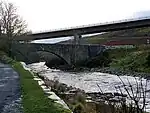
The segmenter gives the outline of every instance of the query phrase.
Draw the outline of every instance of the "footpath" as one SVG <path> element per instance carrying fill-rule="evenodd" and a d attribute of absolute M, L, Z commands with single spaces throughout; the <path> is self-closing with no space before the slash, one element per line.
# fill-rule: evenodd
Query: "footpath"
<path fill-rule="evenodd" d="M 0 113 L 22 113 L 21 96 L 20 82 L 18 73 L 12 69 L 12 67 L 6 64 L 0 63 Z"/>

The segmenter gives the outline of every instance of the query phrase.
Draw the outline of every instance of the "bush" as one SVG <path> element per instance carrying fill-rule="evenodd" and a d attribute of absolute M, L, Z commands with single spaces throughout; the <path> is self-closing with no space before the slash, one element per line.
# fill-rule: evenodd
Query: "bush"
<path fill-rule="evenodd" d="M 147 57 L 146 58 L 146 63 L 149 68 L 150 66 L 150 52 L 149 52 Z"/>
<path fill-rule="evenodd" d="M 92 67 L 99 67 L 97 66 L 104 67 L 108 67 L 110 62 L 111 62 L 111 59 L 108 52 L 106 51 L 97 56 L 87 61 L 85 65 L 86 65 L 86 66 L 91 68 Z"/>
<path fill-rule="evenodd" d="M 80 103 L 79 103 L 75 105 L 73 111 L 73 113 L 85 113 L 84 108 L 84 106 Z"/>
<path fill-rule="evenodd" d="M 5 53 L 9 53 L 10 49 L 10 42 L 6 37 L 4 38 L 1 37 L 0 40 L 0 51 L 4 51 Z"/>
<path fill-rule="evenodd" d="M 129 70 L 139 72 L 144 72 L 148 73 L 150 72 L 149 67 L 150 69 L 150 54 L 149 49 L 143 49 L 145 48 L 149 48 L 147 47 L 137 47 L 137 49 L 133 51 L 127 50 L 126 49 L 126 53 L 118 52 L 120 51 L 118 51 L 114 53 L 116 54 L 112 53 L 114 55 L 110 55 L 113 56 L 113 59 L 110 65 L 111 67 L 115 67 L 125 70 Z"/>

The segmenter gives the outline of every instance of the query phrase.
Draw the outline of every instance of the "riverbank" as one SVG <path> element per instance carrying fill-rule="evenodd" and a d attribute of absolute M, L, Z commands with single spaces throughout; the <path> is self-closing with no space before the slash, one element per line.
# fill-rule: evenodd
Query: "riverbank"
<path fill-rule="evenodd" d="M 112 61 L 109 65 L 109 67 L 111 67 L 127 71 L 133 72 L 146 73 L 150 73 L 150 46 L 148 45 L 142 45 L 140 46 L 136 46 L 133 48 L 125 48 L 123 49 L 119 48 L 111 50 L 109 50 L 109 54 L 111 59 L 112 59 Z"/>
<path fill-rule="evenodd" d="M 54 100 L 50 99 L 47 98 L 47 97 L 40 86 L 39 87 L 38 82 L 33 79 L 33 75 L 27 70 L 26 71 L 20 63 L 13 60 L 5 55 L 5 53 L 1 53 L 0 56 L 1 61 L 5 63 L 9 64 L 17 71 L 20 76 L 21 90 L 22 97 L 23 111 L 25 113 L 49 113 L 47 112 L 56 113 L 70 113 L 72 112 L 64 108 L 59 104 L 54 102 Z"/>
<path fill-rule="evenodd" d="M 104 68 L 100 67 L 90 68 L 82 67 L 78 67 L 80 68 L 76 68 L 68 70 L 63 70 L 61 71 L 68 72 L 72 72 L 76 73 L 81 72 L 86 72 L 84 73 L 89 72 L 99 72 L 104 73 L 111 74 L 119 76 L 125 76 L 123 75 L 127 76 L 140 77 L 141 77 L 149 80 L 150 78 L 150 73 L 142 72 L 136 72 L 131 70 L 127 70 L 122 68 L 114 67 L 102 67 Z"/>
<path fill-rule="evenodd" d="M 107 50 L 107 55 L 103 55 L 106 61 L 107 64 L 108 58 L 110 62 L 106 65 L 108 66 L 97 66 L 93 68 L 94 67 L 89 68 L 85 67 L 81 68 L 83 67 L 76 68 L 72 70 L 68 70 L 71 71 L 76 71 L 76 72 L 80 71 L 85 72 L 83 71 L 94 72 L 96 71 L 99 72 L 113 74 L 120 76 L 125 75 L 135 76 L 139 77 L 143 77 L 149 79 L 150 79 L 150 46 L 148 45 L 143 45 L 139 46 L 135 46 L 134 48 L 119 48 Z M 95 59 L 96 62 L 100 62 L 100 61 L 99 57 Z"/>
<path fill-rule="evenodd" d="M 118 75 L 129 75 L 141 77 L 148 78 L 149 80 L 150 72 L 150 46 L 148 45 L 142 45 L 140 46 L 136 46 L 133 48 L 122 48 L 110 49 L 106 51 L 102 54 L 93 58 L 88 60 L 88 61 L 83 63 L 83 65 L 77 65 L 72 67 L 66 65 L 58 66 L 54 69 L 59 69 L 63 71 L 70 72 L 92 72 L 96 71 L 106 73 Z M 49 65 L 46 64 L 46 67 L 47 65 L 50 69 Z"/>
<path fill-rule="evenodd" d="M 131 73 L 131 75 L 129 75 L 126 73 L 125 72 L 123 76 L 123 72 L 119 77 L 117 75 L 99 72 L 92 70 L 94 71 L 72 72 L 68 72 L 60 70 L 47 68 L 44 64 L 44 62 L 39 62 L 41 63 L 35 63 L 27 65 L 27 66 L 40 75 L 47 78 L 49 81 L 50 82 L 49 85 L 52 85 L 56 79 L 56 81 L 58 81 L 56 86 L 58 87 L 56 88 L 60 88 L 59 91 L 61 90 L 63 91 L 67 90 L 65 88 L 66 85 L 70 87 L 74 87 L 77 89 L 83 90 L 86 92 L 84 93 L 95 95 L 101 95 L 100 93 L 108 94 L 108 95 L 113 97 L 113 93 L 115 95 L 121 93 L 128 95 L 126 89 L 126 87 L 131 95 L 132 95 L 132 90 L 135 96 L 138 88 L 144 86 L 142 87 L 145 87 L 147 83 L 147 85 L 146 89 L 144 88 L 144 92 L 146 92 L 146 110 L 149 111 L 150 111 L 150 95 L 149 97 L 150 91 L 150 81 L 140 77 L 133 77 Z M 141 106 L 143 104 L 143 100 L 140 96 L 140 101 L 138 104 Z M 129 96 L 126 101 L 130 103 L 132 99 Z M 100 98 L 96 98 L 97 101 L 102 99 Z M 62 83 L 62 87 L 60 87 L 61 85 Z M 131 87 L 132 85 L 132 89 L 131 91 Z M 140 95 L 139 93 L 138 96 Z M 138 86 L 137 84 L 138 82 Z"/>

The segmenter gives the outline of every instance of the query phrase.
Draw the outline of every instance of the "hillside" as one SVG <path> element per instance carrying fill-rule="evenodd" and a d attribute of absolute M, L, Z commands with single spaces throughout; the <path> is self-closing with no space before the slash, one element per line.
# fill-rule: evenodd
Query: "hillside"
<path fill-rule="evenodd" d="M 150 46 L 140 46 L 138 47 L 137 47 L 133 49 L 117 49 L 109 51 L 109 54 L 112 60 L 111 64 L 110 62 L 110 67 L 113 67 L 125 70 L 129 70 L 137 72 L 141 72 L 150 73 Z"/>
<path fill-rule="evenodd" d="M 109 32 L 97 35 L 84 37 L 79 41 L 81 45 L 82 44 L 96 44 L 113 45 L 119 45 L 117 44 L 126 45 L 133 45 L 147 43 L 147 39 L 149 39 L 150 41 L 150 27 L 144 27 L 142 28 L 130 29 L 117 31 Z M 69 40 L 67 41 L 59 42 L 65 44 L 70 44 L 74 42 L 73 40 Z"/>
<path fill-rule="evenodd" d="M 140 44 L 146 43 L 147 39 L 149 39 L 150 37 L 150 27 L 144 27 L 146 28 L 141 28 L 131 29 L 118 31 L 108 32 L 100 35 L 92 36 L 84 38 L 82 38 L 80 42 L 83 43 L 90 44 L 88 43 L 97 44 L 106 44 L 111 41 L 119 41 L 123 42 L 128 41 L 124 44 L 128 44 L 129 42 L 129 45 L 131 41 L 132 43 L 130 44 L 136 44 L 137 41 L 139 45 Z M 140 40 L 142 39 L 143 41 Z"/>

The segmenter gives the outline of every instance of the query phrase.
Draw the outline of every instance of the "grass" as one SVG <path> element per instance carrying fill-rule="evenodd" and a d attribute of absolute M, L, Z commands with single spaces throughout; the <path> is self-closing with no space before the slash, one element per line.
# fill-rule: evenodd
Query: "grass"
<path fill-rule="evenodd" d="M 132 49 L 116 49 L 109 52 L 109 55 L 110 53 L 112 59 L 113 59 L 111 64 L 110 65 L 111 67 L 115 67 L 120 68 L 125 70 L 129 70 L 133 71 L 140 72 L 150 73 L 150 68 L 147 64 L 147 58 L 150 52 L 150 47 L 148 46 L 139 46 L 139 47 Z"/>
<path fill-rule="evenodd" d="M 11 64 L 13 68 L 17 71 L 20 76 L 21 90 L 23 96 L 22 99 L 23 109 L 24 113 L 70 113 L 72 112 L 64 108 L 63 107 L 63 106 L 59 104 L 54 102 L 54 100 L 50 99 L 49 100 L 40 86 L 39 86 L 37 81 L 33 80 L 33 76 L 29 71 L 25 70 L 21 64 L 20 63 L 13 60 L 5 55 L 3 54 L 5 53 L 0 53 L 1 58 L 3 62 Z"/>
<path fill-rule="evenodd" d="M 107 41 L 110 39 L 106 38 L 95 37 L 94 36 L 86 39 L 83 40 L 85 40 L 89 43 L 94 44 L 99 44 L 107 42 Z"/>

